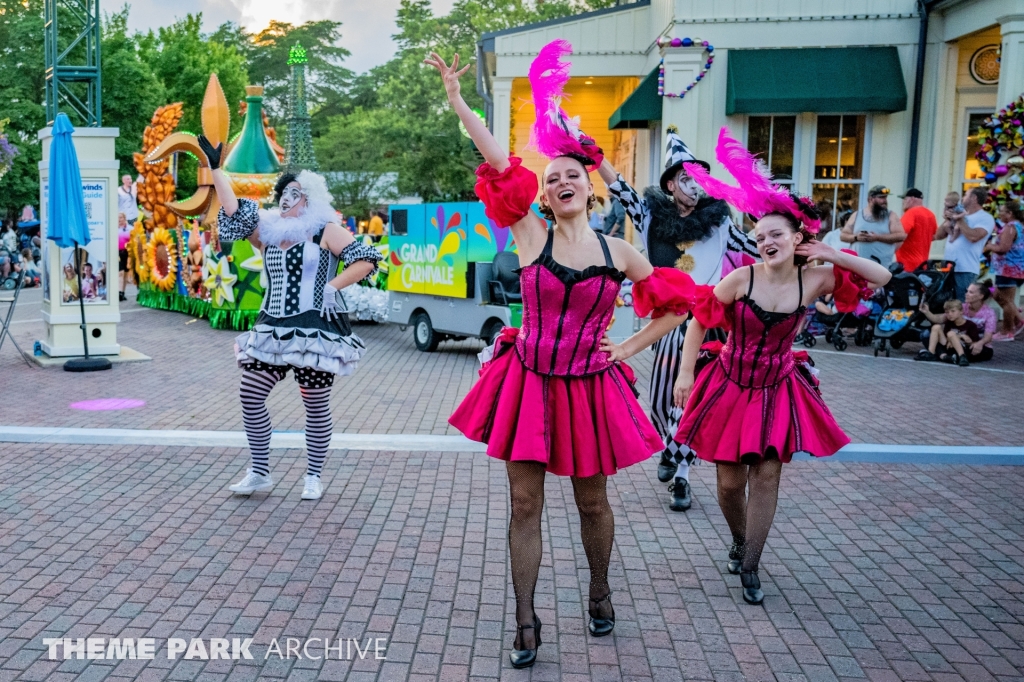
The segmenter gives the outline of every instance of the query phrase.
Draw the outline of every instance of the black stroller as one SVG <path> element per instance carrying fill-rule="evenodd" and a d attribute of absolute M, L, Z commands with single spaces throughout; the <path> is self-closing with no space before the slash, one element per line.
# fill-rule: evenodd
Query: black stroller
<path fill-rule="evenodd" d="M 906 341 L 919 341 L 921 337 L 920 321 L 925 318 L 919 311 L 920 302 L 925 299 L 926 286 L 917 274 L 897 271 L 883 290 L 882 310 L 874 326 L 872 343 L 876 357 L 883 351 L 886 357 L 890 357 L 890 348 L 900 349 Z"/>
<path fill-rule="evenodd" d="M 819 311 L 815 311 L 808 322 L 808 327 L 794 338 L 794 343 L 800 343 L 808 348 L 816 346 L 815 330 L 820 335 L 822 327 L 826 343 L 832 344 L 837 351 L 844 351 L 848 346 L 848 342 L 843 330 L 851 328 L 855 329 L 853 338 L 856 346 L 866 346 L 871 342 L 873 322 L 869 314 L 861 315 L 850 313 L 837 312 L 833 314 L 825 314 Z"/>

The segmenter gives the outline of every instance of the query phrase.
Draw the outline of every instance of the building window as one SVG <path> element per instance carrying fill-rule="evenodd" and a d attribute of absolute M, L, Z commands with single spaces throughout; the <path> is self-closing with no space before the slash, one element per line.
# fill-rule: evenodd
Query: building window
<path fill-rule="evenodd" d="M 966 193 L 971 187 L 976 186 L 982 182 L 985 177 L 975 156 L 979 150 L 978 133 L 979 128 L 992 113 L 988 112 L 967 112 L 966 148 L 964 172 L 962 183 L 962 193 Z"/>
<path fill-rule="evenodd" d="M 757 155 L 764 161 L 770 170 L 775 182 L 781 185 L 792 185 L 794 180 L 794 162 L 796 138 L 796 116 L 750 116 L 748 123 L 748 150 Z"/>
<path fill-rule="evenodd" d="M 847 218 L 860 207 L 863 187 L 866 117 L 862 115 L 830 115 L 817 117 L 816 141 L 812 198 L 820 206 L 825 201 L 832 207 L 824 206 L 826 211 L 830 211 L 831 225 L 840 228 L 845 224 Z"/>

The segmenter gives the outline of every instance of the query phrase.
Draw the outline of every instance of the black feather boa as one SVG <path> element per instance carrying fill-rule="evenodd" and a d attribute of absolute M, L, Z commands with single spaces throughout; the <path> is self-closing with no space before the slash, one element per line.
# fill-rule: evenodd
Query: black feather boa
<path fill-rule="evenodd" d="M 680 216 L 673 198 L 657 187 L 651 186 L 644 191 L 644 197 L 652 217 L 650 228 L 651 236 L 671 243 L 704 241 L 710 237 L 715 229 L 719 227 L 726 218 L 732 216 L 726 201 L 704 196 L 699 199 L 694 211 L 685 217 Z"/>

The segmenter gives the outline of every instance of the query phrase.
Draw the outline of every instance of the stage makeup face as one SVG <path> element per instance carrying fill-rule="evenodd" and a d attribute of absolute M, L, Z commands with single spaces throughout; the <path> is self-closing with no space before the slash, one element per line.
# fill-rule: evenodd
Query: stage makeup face
<path fill-rule="evenodd" d="M 695 207 L 699 198 L 699 188 L 696 182 L 687 174 L 685 170 L 681 169 L 674 178 L 666 183 L 677 204 L 690 208 Z"/>
<path fill-rule="evenodd" d="M 301 187 L 298 182 L 293 181 L 287 185 L 282 193 L 281 198 L 279 203 L 281 215 L 287 217 L 298 217 L 304 211 L 306 204 L 306 200 Z"/>

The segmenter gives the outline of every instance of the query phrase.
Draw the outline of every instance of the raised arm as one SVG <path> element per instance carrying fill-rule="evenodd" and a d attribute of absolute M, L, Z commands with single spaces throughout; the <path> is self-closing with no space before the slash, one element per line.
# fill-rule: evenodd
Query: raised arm
<path fill-rule="evenodd" d="M 441 73 L 449 101 L 488 165 L 477 171 L 478 179 L 475 189 L 477 195 L 485 205 L 485 213 L 502 227 L 510 227 L 520 255 L 538 253 L 546 236 L 547 224 L 529 208 L 531 203 L 537 199 L 538 188 L 536 175 L 521 166 L 521 159 L 509 158 L 484 124 L 472 111 L 461 96 L 459 78 L 470 66 L 458 70 L 459 56 L 455 54 L 451 67 L 436 53 L 424 62 L 434 67 Z"/>
<path fill-rule="evenodd" d="M 857 275 L 865 280 L 867 287 L 871 289 L 879 289 L 889 282 L 892 276 L 889 270 L 875 261 L 838 250 L 815 240 L 797 245 L 795 252 L 797 255 L 804 256 L 809 260 L 817 260 L 834 265 L 832 278 L 822 276 L 818 289 L 814 297 L 834 292 L 838 278 L 834 271 L 836 267 Z M 822 271 L 828 269 L 826 265 L 811 270 Z"/>
<path fill-rule="evenodd" d="M 459 55 L 455 54 L 450 67 L 436 52 L 432 52 L 429 59 L 424 60 L 424 63 L 436 68 L 441 74 L 449 103 L 462 122 L 468 133 L 487 163 L 498 172 L 505 170 L 509 165 L 507 156 L 486 126 L 470 108 L 461 95 L 459 79 L 470 68 L 471 63 L 459 70 Z"/>
<path fill-rule="evenodd" d="M 230 186 L 230 182 L 220 169 L 221 156 L 223 151 L 223 143 L 219 143 L 215 148 L 206 136 L 201 134 L 196 141 L 205 154 L 211 169 L 216 193 L 219 202 L 223 208 L 227 217 L 232 217 L 238 209 L 239 205 L 238 200 Z"/>

